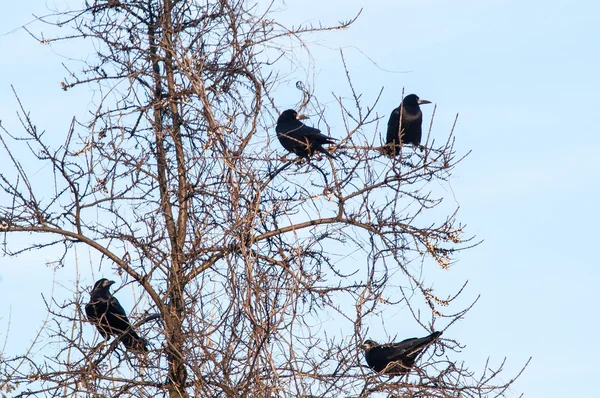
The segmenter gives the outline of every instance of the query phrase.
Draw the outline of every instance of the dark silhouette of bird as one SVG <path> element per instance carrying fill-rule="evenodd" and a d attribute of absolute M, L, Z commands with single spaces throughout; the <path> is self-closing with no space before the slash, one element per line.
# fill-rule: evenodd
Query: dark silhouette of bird
<path fill-rule="evenodd" d="M 283 112 L 279 117 L 277 121 L 276 130 L 277 136 L 282 146 L 287 150 L 303 158 L 307 158 L 316 151 L 322 153 L 331 158 L 335 158 L 322 146 L 325 144 L 335 144 L 334 138 L 321 134 L 320 130 L 306 125 L 300 121 L 309 117 L 301 115 L 294 110 L 288 109 Z"/>
<path fill-rule="evenodd" d="M 95 325 L 102 336 L 106 339 L 110 339 L 112 335 L 121 337 L 121 341 L 128 350 L 136 351 L 147 352 L 146 341 L 138 335 L 131 325 L 123 308 L 118 301 L 109 291 L 110 286 L 116 282 L 103 278 L 96 282 L 90 294 L 90 301 L 85 307 L 85 311 L 89 321 Z"/>
<path fill-rule="evenodd" d="M 423 350 L 440 336 L 443 332 L 435 332 L 428 336 L 421 338 L 413 338 L 407 339 L 398 343 L 378 344 L 371 340 L 366 340 L 362 346 L 365 352 L 365 356 L 368 366 L 379 373 L 382 372 L 389 375 L 399 375 L 407 373 L 413 366 L 417 357 Z"/>
<path fill-rule="evenodd" d="M 422 136 L 422 113 L 419 105 L 432 103 L 429 101 L 420 99 L 417 95 L 411 94 L 404 97 L 401 106 L 393 110 L 388 121 L 386 144 L 392 144 L 389 146 L 394 146 L 391 150 L 392 155 L 396 153 L 396 146 L 400 144 L 399 136 L 403 144 L 412 144 L 416 146 L 420 144 Z M 400 110 L 402 110 L 402 117 L 400 117 Z"/>

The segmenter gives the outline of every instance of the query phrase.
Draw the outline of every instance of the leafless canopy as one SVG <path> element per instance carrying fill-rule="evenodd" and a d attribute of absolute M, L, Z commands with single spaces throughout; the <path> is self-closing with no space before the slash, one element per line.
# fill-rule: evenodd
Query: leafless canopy
<path fill-rule="evenodd" d="M 284 153 L 274 138 L 274 121 L 281 110 L 272 96 L 282 81 L 295 76 L 279 72 L 300 61 L 291 54 L 309 50 L 303 38 L 311 33 L 350 27 L 354 19 L 331 26 L 284 26 L 272 17 L 276 4 L 253 4 L 239 0 L 182 1 L 170 0 L 100 0 L 86 3 L 83 9 L 46 16 L 41 21 L 72 30 L 64 37 L 36 39 L 53 45 L 80 40 L 92 43 L 96 52 L 80 64 L 70 64 L 62 89 L 93 88 L 93 108 L 90 115 L 75 117 L 62 142 L 44 135 L 21 104 L 22 132 L 2 130 L 1 141 L 15 169 L 1 175 L 0 225 L 5 255 L 57 246 L 64 248 L 56 263 L 61 266 L 74 247 L 84 245 L 99 253 L 103 275 L 118 274 L 140 294 L 137 307 L 128 309 L 139 333 L 149 341 L 150 353 L 145 356 L 124 352 L 116 340 L 103 342 L 82 314 L 93 280 L 76 289 L 70 300 L 48 301 L 51 322 L 46 323 L 47 336 L 59 349 L 37 360 L 25 355 L 5 359 L 0 367 L 0 391 L 18 387 L 20 396 L 179 397 L 335 397 L 339 396 L 470 397 L 503 395 L 511 380 L 496 381 L 497 371 L 471 372 L 460 361 L 451 327 L 469 308 L 447 310 L 456 295 L 438 297 L 424 277 L 426 268 L 451 266 L 455 252 L 474 244 L 455 220 L 456 211 L 443 206 L 435 185 L 446 180 L 457 163 L 453 132 L 436 132 L 437 140 L 428 139 L 422 151 L 407 145 L 394 160 L 381 154 L 376 103 L 364 105 L 352 85 L 351 66 L 346 67 L 349 97 L 336 96 L 337 110 L 328 108 L 328 115 L 340 115 L 345 130 L 337 129 L 336 161 L 321 156 L 305 161 Z M 390 380 L 366 368 L 359 344 L 399 312 L 426 330 L 445 330 L 444 338 L 425 353 L 409 376 Z M 31 174 L 39 164 L 51 164 L 52 190 L 37 188 Z M 306 83 L 297 83 L 303 98 L 301 105 L 325 114 Z M 12 242 L 18 232 L 28 232 L 31 244 L 24 248 Z M 33 166 L 16 155 L 26 147 L 40 163 Z M 378 111 L 385 115 L 396 103 Z M 35 344 L 46 344 L 42 335 Z"/>

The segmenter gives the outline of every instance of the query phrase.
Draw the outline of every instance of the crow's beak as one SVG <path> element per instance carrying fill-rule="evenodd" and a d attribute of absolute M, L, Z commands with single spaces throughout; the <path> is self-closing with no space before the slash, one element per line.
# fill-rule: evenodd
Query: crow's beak
<path fill-rule="evenodd" d="M 111 286 L 117 282 L 110 280 L 112 281 L 108 281 L 107 284 L 107 286 Z"/>
<path fill-rule="evenodd" d="M 425 104 L 430 104 L 431 102 L 431 101 L 420 99 L 416 102 L 420 105 Z"/>
<path fill-rule="evenodd" d="M 297 114 L 297 120 L 304 120 L 310 118 L 306 115 L 302 114 Z"/>

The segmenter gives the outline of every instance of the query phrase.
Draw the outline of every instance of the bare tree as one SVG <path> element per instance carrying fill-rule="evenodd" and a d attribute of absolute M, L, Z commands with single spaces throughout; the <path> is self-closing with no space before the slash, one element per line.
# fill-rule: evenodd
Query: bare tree
<path fill-rule="evenodd" d="M 408 145 L 393 159 L 382 155 L 377 137 L 376 103 L 365 105 L 353 88 L 350 68 L 346 68 L 350 98 L 336 96 L 345 129 L 334 160 L 321 157 L 303 160 L 282 152 L 274 138 L 274 122 L 279 112 L 272 94 L 284 76 L 278 68 L 281 63 L 298 62 L 289 52 L 308 49 L 303 37 L 312 33 L 349 27 L 358 15 L 335 26 L 284 26 L 272 18 L 271 4 L 250 4 L 244 1 L 96 0 L 80 9 L 44 17 L 43 22 L 73 29 L 63 37 L 37 39 L 49 43 L 82 39 L 93 43 L 96 54 L 74 72 L 71 64 L 61 88 L 68 91 L 78 86 L 93 87 L 95 108 L 90 116 L 75 117 L 61 144 L 45 137 L 22 104 L 20 113 L 24 134 L 4 130 L 0 139 L 17 172 L 15 178 L 1 175 L 0 227 L 4 234 L 3 252 L 12 255 L 53 246 L 63 247 L 60 265 L 77 244 L 97 251 L 105 276 L 110 268 L 142 293 L 130 317 L 139 333 L 149 341 L 150 352 L 146 355 L 123 351 L 117 339 L 103 343 L 81 311 L 88 299 L 89 287 L 76 285 L 72 300 L 46 303 L 52 319 L 44 327 L 59 350 L 38 360 L 25 355 L 5 359 L 0 369 L 0 389 L 26 385 L 20 396 L 77 396 L 261 397 L 334 396 L 472 397 L 502 395 L 512 381 L 495 381 L 501 368 L 478 375 L 457 362 L 454 350 L 461 347 L 450 334 L 428 350 L 410 376 L 390 380 L 366 368 L 360 347 L 370 328 L 402 309 L 426 330 L 445 330 L 471 308 L 445 311 L 462 289 L 449 296 L 438 297 L 421 273 L 425 267 L 450 267 L 455 252 L 475 244 L 455 221 L 456 212 L 445 213 L 430 182 L 446 180 L 460 158 L 455 154 L 453 132 L 440 142 L 428 139 L 423 151 Z M 38 160 L 52 165 L 54 195 L 48 196 L 32 183 L 31 166 L 21 162 L 14 145 L 25 145 Z M 322 115 L 324 110 L 305 83 L 298 82 L 302 108 L 309 107 Z M 19 232 L 32 232 L 30 246 L 18 248 L 10 239 Z"/>

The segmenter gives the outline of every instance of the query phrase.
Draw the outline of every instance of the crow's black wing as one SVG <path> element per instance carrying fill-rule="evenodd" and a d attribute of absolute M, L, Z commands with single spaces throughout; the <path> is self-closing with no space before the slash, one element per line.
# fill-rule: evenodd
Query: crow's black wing
<path fill-rule="evenodd" d="M 400 108 L 398 107 L 393 110 L 388 121 L 387 133 L 386 138 L 386 144 L 398 143 L 398 139 L 400 123 Z"/>
<path fill-rule="evenodd" d="M 321 146 L 324 144 L 332 144 L 336 141 L 331 137 L 322 134 L 319 129 L 307 126 L 298 121 L 293 121 L 278 124 L 276 130 L 280 142 L 285 149 L 302 157 L 307 157 L 312 154 L 315 150 L 325 154 L 330 157 L 334 157 Z"/>
<path fill-rule="evenodd" d="M 123 334 L 121 340 L 126 348 L 138 351 L 147 351 L 146 340 L 140 337 L 131 325 L 123 308 L 114 296 L 110 300 L 110 310 L 112 317 L 108 316 L 107 317 L 112 328 L 119 334 Z"/>
<path fill-rule="evenodd" d="M 91 303 L 86 304 L 85 308 L 85 312 L 88 319 L 88 320 L 92 321 L 93 319 L 97 318 L 95 307 L 93 304 L 94 303 L 89 302 Z"/>
<path fill-rule="evenodd" d="M 320 130 L 316 128 L 304 125 L 302 127 L 292 132 L 292 137 L 300 139 L 308 139 L 310 143 L 323 145 L 324 144 L 335 144 L 335 139 L 326 135 L 322 134 Z"/>
<path fill-rule="evenodd" d="M 100 333 L 105 339 L 114 333 L 112 321 L 113 315 L 111 314 L 109 300 L 105 298 L 93 298 L 86 307 L 86 312 L 90 321 L 95 324 Z"/>
<path fill-rule="evenodd" d="M 113 295 L 109 300 L 108 309 L 106 313 L 106 318 L 111 328 L 115 330 L 115 332 L 120 333 L 124 332 L 130 327 L 130 323 L 124 310 L 117 299 Z"/>
<path fill-rule="evenodd" d="M 435 340 L 441 335 L 441 332 L 435 332 L 430 335 L 422 338 L 410 338 L 397 343 L 390 344 L 392 351 L 390 351 L 390 355 L 394 355 L 393 350 L 399 358 L 400 357 L 414 359 L 421 351 Z"/>
<path fill-rule="evenodd" d="M 402 341 L 403 342 L 395 343 L 385 344 L 378 347 L 380 350 L 379 356 L 387 361 L 395 361 L 403 359 L 411 352 L 411 348 L 415 347 L 414 341 L 419 339 L 413 338 Z"/>
<path fill-rule="evenodd" d="M 106 301 L 95 300 L 90 302 L 85 306 L 85 310 L 88 320 L 96 326 L 99 332 L 105 340 L 108 336 L 109 338 L 110 331 L 102 325 L 103 321 L 102 316 L 106 311 L 107 305 Z"/>

